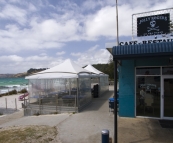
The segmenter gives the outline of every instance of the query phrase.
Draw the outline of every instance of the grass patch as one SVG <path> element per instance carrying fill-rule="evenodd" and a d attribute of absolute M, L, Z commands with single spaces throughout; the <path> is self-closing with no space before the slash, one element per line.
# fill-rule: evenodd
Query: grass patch
<path fill-rule="evenodd" d="M 57 131 L 55 127 L 43 126 L 27 126 L 25 127 L 16 127 L 4 129 L 0 129 L 0 142 L 3 143 L 18 143 L 23 142 L 27 143 L 31 142 L 44 143 L 50 142 L 48 141 L 55 139 L 53 138 L 57 135 Z"/>

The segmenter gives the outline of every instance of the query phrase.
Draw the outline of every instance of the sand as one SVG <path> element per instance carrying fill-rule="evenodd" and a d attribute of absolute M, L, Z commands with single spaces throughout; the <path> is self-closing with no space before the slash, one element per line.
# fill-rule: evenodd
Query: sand
<path fill-rule="evenodd" d="M 3 113 L 3 115 L 10 114 L 11 114 L 18 111 L 22 110 L 22 103 L 24 103 L 24 101 L 19 101 L 18 98 L 20 95 L 24 95 L 22 94 L 15 94 L 17 95 L 12 95 L 0 97 L 0 111 L 1 117 Z M 6 107 L 6 98 L 7 100 L 7 110 Z M 16 102 L 15 104 L 15 100 L 16 98 Z M 17 106 L 17 111 L 16 109 Z"/>

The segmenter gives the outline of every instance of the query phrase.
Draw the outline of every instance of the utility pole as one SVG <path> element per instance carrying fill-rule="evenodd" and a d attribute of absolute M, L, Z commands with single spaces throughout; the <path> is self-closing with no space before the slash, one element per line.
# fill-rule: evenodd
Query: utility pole
<path fill-rule="evenodd" d="M 118 136 L 117 138 L 118 133 L 117 130 L 118 126 L 117 119 L 117 59 L 115 59 L 114 62 L 114 143 L 117 143 L 118 141 Z M 116 1 L 116 23 L 117 37 L 116 35 L 117 43 L 117 47 L 119 44 L 119 38 L 118 23 L 118 5 L 117 0 Z"/>

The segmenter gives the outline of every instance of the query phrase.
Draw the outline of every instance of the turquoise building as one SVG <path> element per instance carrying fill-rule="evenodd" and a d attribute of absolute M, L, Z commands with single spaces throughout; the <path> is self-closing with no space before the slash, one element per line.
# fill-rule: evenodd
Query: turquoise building
<path fill-rule="evenodd" d="M 119 79 L 119 113 L 118 113 L 120 117 L 133 117 L 131 118 L 139 117 L 165 119 L 173 119 L 173 39 L 164 40 L 153 42 L 154 40 L 144 44 L 130 44 L 115 46 L 109 50 L 113 56 L 114 62 L 118 63 Z"/>

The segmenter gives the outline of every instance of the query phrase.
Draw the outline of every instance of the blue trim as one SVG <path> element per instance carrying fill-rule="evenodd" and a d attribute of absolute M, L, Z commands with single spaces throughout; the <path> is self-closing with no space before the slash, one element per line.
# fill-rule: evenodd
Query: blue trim
<path fill-rule="evenodd" d="M 166 56 L 173 56 L 173 42 L 164 42 L 160 43 L 145 44 L 141 45 L 130 45 L 118 46 L 114 46 L 112 50 L 112 53 L 114 57 L 114 59 L 120 59 L 135 58 L 148 57 L 159 56 L 157 57 L 163 56 L 161 57 Z"/>

